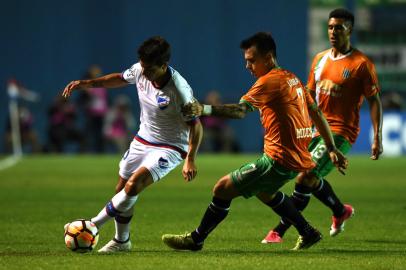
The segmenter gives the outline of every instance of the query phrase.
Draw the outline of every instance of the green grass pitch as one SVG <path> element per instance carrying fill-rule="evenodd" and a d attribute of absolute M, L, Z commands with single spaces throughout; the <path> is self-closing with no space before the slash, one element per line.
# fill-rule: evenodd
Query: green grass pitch
<path fill-rule="evenodd" d="M 65 249 L 63 238 L 63 225 L 67 222 L 79 218 L 89 218 L 97 214 L 112 195 L 116 184 L 119 156 L 34 156 L 26 157 L 16 165 L 0 172 L 0 269 L 194 269 L 298 269 L 303 270 L 320 269 L 406 269 L 406 158 L 384 158 L 378 161 L 372 161 L 366 156 L 350 156 L 350 166 L 345 177 L 334 172 L 328 178 L 343 201 L 351 203 L 355 208 L 355 216 L 347 223 L 345 232 L 335 238 L 328 236 L 331 216 L 330 211 L 314 198 L 304 213 L 306 218 L 323 233 L 324 237 L 320 243 L 308 250 L 298 252 L 290 251 L 297 239 L 297 233 L 293 228 L 287 233 L 284 243 L 277 245 L 264 245 L 259 242 L 270 228 L 278 222 L 278 216 L 254 198 L 248 199 L 238 198 L 232 204 L 229 216 L 208 238 L 202 252 L 182 252 L 170 250 L 160 241 L 163 233 L 182 233 L 196 228 L 211 198 L 211 190 L 217 179 L 246 162 L 253 160 L 260 155 L 200 155 L 198 159 L 198 177 L 188 184 L 182 179 L 179 167 L 162 181 L 150 187 L 141 194 L 136 206 L 132 226 L 133 252 L 124 254 L 100 255 L 95 252 L 84 254 L 77 254 Z M 99 248 L 113 237 L 114 223 L 109 222 L 100 230 Z M 294 186 L 292 182 L 282 188 L 289 195 Z"/>

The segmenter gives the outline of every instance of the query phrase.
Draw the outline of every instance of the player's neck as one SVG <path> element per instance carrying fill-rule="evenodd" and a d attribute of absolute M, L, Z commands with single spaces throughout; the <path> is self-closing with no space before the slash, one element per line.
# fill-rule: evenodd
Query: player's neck
<path fill-rule="evenodd" d="M 156 80 L 152 82 L 155 88 L 160 89 L 161 89 L 167 84 L 171 77 L 171 73 L 169 69 L 170 68 L 168 68 L 164 75 L 163 75 Z"/>
<path fill-rule="evenodd" d="M 334 47 L 332 47 L 332 52 L 331 52 L 333 57 L 335 58 L 346 55 L 347 54 L 352 50 L 351 44 L 349 43 L 348 43 L 343 46 L 338 48 Z"/>
<path fill-rule="evenodd" d="M 280 68 L 279 67 L 275 59 L 268 65 L 268 69 L 266 73 L 267 73 L 276 68 Z"/>

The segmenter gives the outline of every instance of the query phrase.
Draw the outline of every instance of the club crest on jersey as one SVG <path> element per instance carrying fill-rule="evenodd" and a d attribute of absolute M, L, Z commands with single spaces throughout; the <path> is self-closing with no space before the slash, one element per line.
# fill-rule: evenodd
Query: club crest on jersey
<path fill-rule="evenodd" d="M 342 76 L 344 79 L 348 79 L 350 76 L 351 75 L 350 70 L 349 70 L 345 68 L 342 74 Z"/>
<path fill-rule="evenodd" d="M 169 164 L 168 160 L 167 160 L 162 157 L 160 157 L 158 161 L 158 164 L 161 169 L 167 168 L 169 165 Z"/>
<path fill-rule="evenodd" d="M 145 90 L 145 88 L 143 84 L 142 83 L 138 83 L 137 85 L 137 89 L 138 87 L 139 91 L 144 92 Z"/>
<path fill-rule="evenodd" d="M 167 108 L 170 102 L 170 98 L 165 96 L 159 96 L 157 97 L 157 101 L 158 107 L 162 110 L 163 110 Z"/>

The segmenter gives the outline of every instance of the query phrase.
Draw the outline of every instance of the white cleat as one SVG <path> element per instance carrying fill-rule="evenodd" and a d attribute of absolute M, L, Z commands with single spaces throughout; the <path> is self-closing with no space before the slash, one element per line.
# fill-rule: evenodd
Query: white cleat
<path fill-rule="evenodd" d="M 113 239 L 113 240 L 110 241 L 104 246 L 100 249 L 99 248 L 98 253 L 108 253 L 123 252 L 127 252 L 131 251 L 131 249 L 132 245 L 130 240 L 124 243 L 120 243 Z"/>

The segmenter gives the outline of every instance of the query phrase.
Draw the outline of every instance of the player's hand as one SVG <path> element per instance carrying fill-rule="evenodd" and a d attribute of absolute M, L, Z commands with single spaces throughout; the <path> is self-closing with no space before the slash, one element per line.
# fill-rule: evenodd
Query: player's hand
<path fill-rule="evenodd" d="M 194 179 L 197 174 L 197 168 L 194 162 L 195 161 L 192 161 L 187 158 L 184 163 L 182 170 L 182 174 L 185 180 L 186 181 L 188 182 Z"/>
<path fill-rule="evenodd" d="M 345 175 L 345 171 L 344 171 L 348 166 L 348 161 L 347 159 L 342 152 L 337 149 L 333 149 L 335 150 L 329 152 L 329 155 L 331 160 L 341 174 Z"/>
<path fill-rule="evenodd" d="M 378 160 L 380 156 L 383 152 L 383 148 L 382 141 L 379 139 L 375 139 L 371 147 L 371 157 L 369 157 L 373 160 Z"/>
<path fill-rule="evenodd" d="M 184 105 L 181 110 L 184 116 L 188 117 L 201 116 L 202 114 L 203 109 L 203 105 L 198 102 L 199 101 L 193 101 L 195 102 L 191 102 Z"/>
<path fill-rule="evenodd" d="M 71 81 L 64 89 L 62 95 L 64 98 L 68 98 L 71 94 L 74 89 L 82 88 L 82 84 L 80 80 L 75 80 L 77 81 Z"/>

